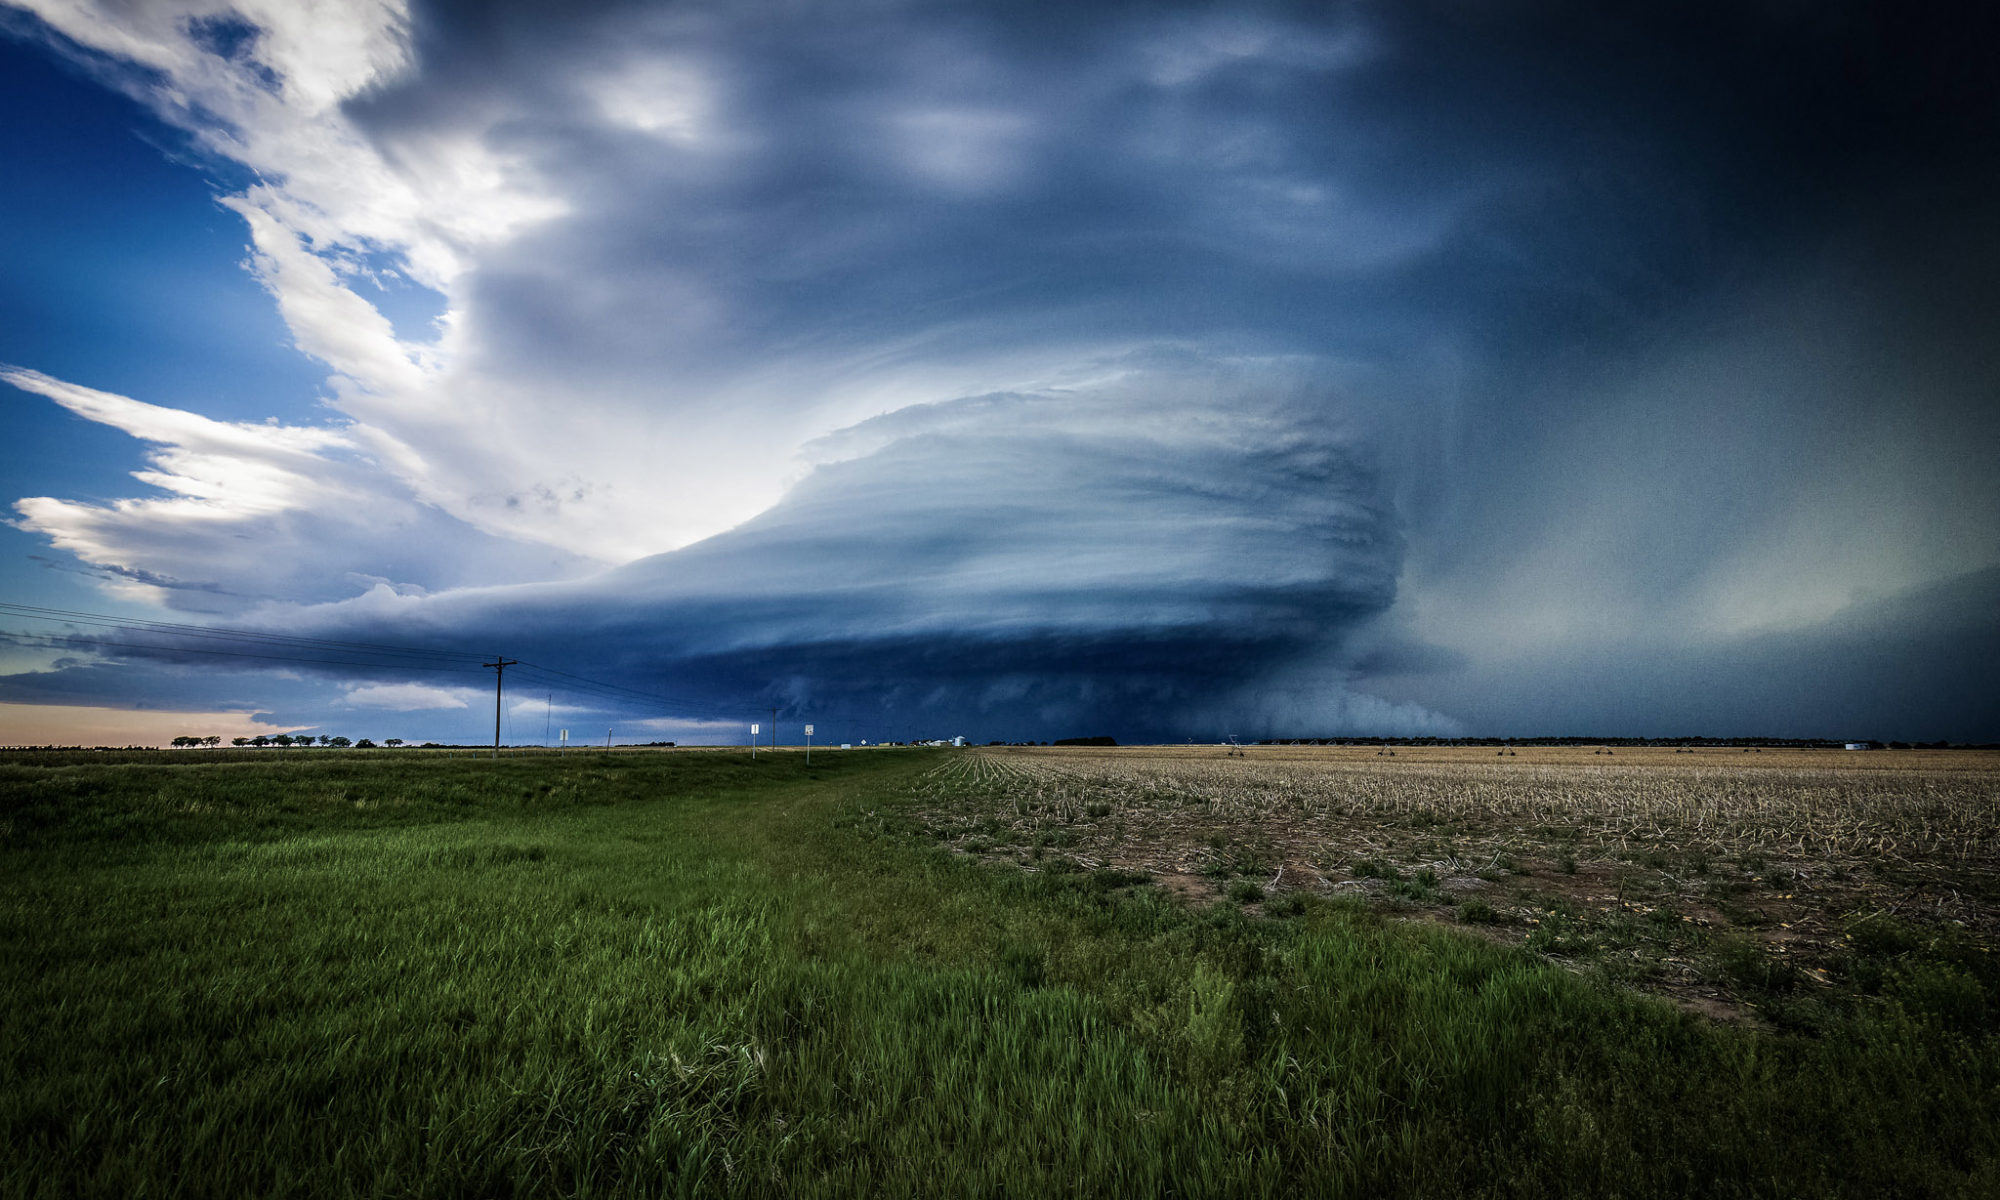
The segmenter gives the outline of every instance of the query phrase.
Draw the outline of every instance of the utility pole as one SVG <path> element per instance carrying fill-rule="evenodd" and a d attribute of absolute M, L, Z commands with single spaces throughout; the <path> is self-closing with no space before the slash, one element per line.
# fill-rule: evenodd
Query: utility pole
<path fill-rule="evenodd" d="M 492 757 L 497 759 L 501 732 L 501 707 L 502 685 L 505 665 L 517 665 L 518 660 L 508 660 L 497 656 L 495 662 L 481 664 L 486 668 L 496 670 L 496 695 L 494 740 Z"/>

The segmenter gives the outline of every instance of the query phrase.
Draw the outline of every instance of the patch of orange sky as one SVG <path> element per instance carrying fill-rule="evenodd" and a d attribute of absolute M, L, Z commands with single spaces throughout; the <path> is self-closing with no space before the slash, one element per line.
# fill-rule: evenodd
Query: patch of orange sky
<path fill-rule="evenodd" d="M 193 712 L 124 709 L 104 707 L 39 705 L 0 703 L 0 746 L 72 745 L 165 746 L 178 736 L 220 736 L 225 746 L 232 738 L 286 733 L 306 726 L 269 724 L 257 721 L 253 712 Z"/>

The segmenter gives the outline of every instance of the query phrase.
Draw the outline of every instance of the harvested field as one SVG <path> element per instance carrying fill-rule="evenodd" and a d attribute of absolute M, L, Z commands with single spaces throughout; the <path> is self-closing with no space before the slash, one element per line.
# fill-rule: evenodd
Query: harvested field
<path fill-rule="evenodd" d="M 965 853 L 1042 869 L 1136 871 L 1200 901 L 1220 897 L 1262 911 L 1282 911 L 1293 895 L 1348 895 L 1422 919 L 1456 922 L 1724 1016 L 1758 1009 L 1779 1018 L 1814 991 L 1867 990 L 1887 948 L 1920 939 L 1987 956 L 2000 936 L 2000 754 L 1975 751 L 1868 752 L 1701 749 L 1247 747 L 1109 748 L 989 748 L 957 757 L 925 778 L 923 803 L 934 834 Z"/>

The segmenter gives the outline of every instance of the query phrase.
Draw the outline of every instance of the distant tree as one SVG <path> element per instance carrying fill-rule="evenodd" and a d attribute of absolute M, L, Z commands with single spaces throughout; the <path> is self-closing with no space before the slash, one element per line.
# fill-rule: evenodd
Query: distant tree
<path fill-rule="evenodd" d="M 251 740 L 250 744 L 254 747 L 265 747 L 272 744 L 272 738 L 268 735 L 256 735 Z"/>
<path fill-rule="evenodd" d="M 356 748 L 377 748 L 376 743 L 369 739 L 364 737 L 354 744 Z"/>
<path fill-rule="evenodd" d="M 323 742 L 335 748 L 346 748 L 352 744 L 349 738 L 342 736 L 334 736 L 329 739 L 322 738 Z"/>
<path fill-rule="evenodd" d="M 383 744 L 392 748 L 399 747 L 405 744 L 403 739 L 397 738 L 386 738 Z"/>
<path fill-rule="evenodd" d="M 281 734 L 271 736 L 271 742 L 279 747 L 288 748 L 293 745 L 294 739 L 291 734 Z"/>
<path fill-rule="evenodd" d="M 196 743 L 199 740 L 185 735 L 173 737 L 170 744 L 174 747 L 179 748 L 190 746 Z"/>
<path fill-rule="evenodd" d="M 330 735 L 320 734 L 317 739 L 320 746 L 327 746 L 333 744 L 333 740 Z"/>
<path fill-rule="evenodd" d="M 232 745 L 239 747 L 245 747 L 251 744 L 251 740 L 249 737 L 239 736 L 232 739 Z"/>

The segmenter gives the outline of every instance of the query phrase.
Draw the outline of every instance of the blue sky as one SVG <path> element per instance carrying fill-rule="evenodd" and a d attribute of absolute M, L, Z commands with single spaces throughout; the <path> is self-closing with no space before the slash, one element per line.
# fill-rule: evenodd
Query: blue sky
<path fill-rule="evenodd" d="M 16 616 L 0 683 L 0 741 L 66 740 L 62 727 L 174 733 L 278 728 L 467 741 L 491 734 L 481 654 L 524 658 L 518 740 L 564 721 L 675 740 L 737 740 L 759 712 L 843 738 L 1601 733 L 2000 739 L 2000 472 L 1992 319 L 2000 315 L 1994 84 L 1966 6 L 1500 3 L 1129 5 L 458 4 L 27 0 L 0 7 L 0 365 L 13 522 L 0 536 L 8 602 L 462 657 L 287 653 L 254 659 L 190 653 L 187 638 Z"/>
<path fill-rule="evenodd" d="M 210 179 L 163 154 L 186 140 L 128 98 L 102 87 L 27 40 L 0 38 L 0 154 L 16 168 L 0 174 L 0 207 L 12 232 L 0 244 L 0 363 L 31 363 L 57 376 L 96 378 L 103 387 L 158 396 L 160 402 L 239 419 L 308 412 L 318 395 L 323 374 L 298 355 L 263 289 L 241 269 L 241 226 L 217 206 Z M 10 390 L 0 460 L 15 495 L 56 494 L 111 498 L 130 493 L 134 460 L 130 437 Z M 23 567 L 53 559 L 45 540 L 11 528 L 0 533 L 8 559 L 7 597 L 89 608 L 103 599 L 72 570 Z"/>

